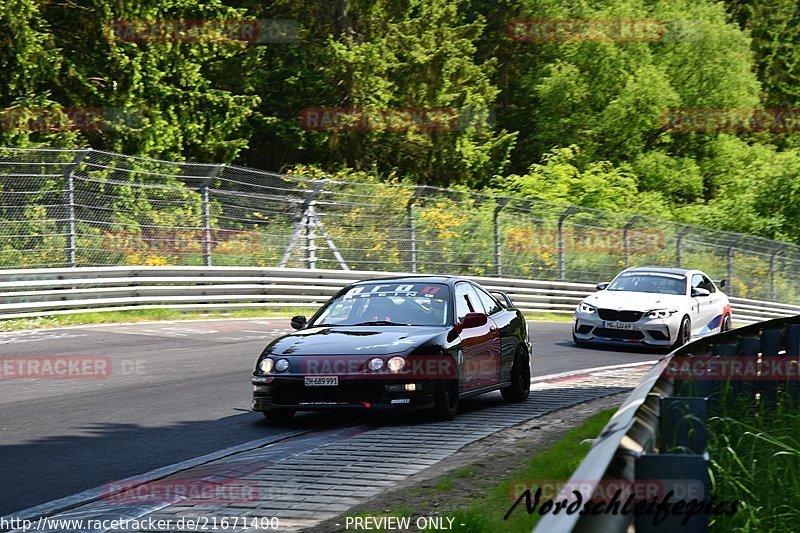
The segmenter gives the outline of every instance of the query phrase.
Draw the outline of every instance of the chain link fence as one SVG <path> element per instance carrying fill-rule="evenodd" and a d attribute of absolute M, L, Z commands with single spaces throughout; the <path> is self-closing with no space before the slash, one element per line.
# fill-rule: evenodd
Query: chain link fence
<path fill-rule="evenodd" d="M 500 197 L 468 191 L 419 186 L 312 179 L 226 165 L 178 163 L 90 150 L 0 148 L 0 268 L 27 268 L 118 265 L 271 266 L 455 274 L 585 282 L 608 281 L 625 266 L 644 265 L 679 266 L 702 269 L 715 278 L 729 279 L 728 294 L 742 297 L 787 302 L 799 302 L 800 246 L 757 237 L 672 222 L 654 217 L 546 203 L 515 197 Z"/>

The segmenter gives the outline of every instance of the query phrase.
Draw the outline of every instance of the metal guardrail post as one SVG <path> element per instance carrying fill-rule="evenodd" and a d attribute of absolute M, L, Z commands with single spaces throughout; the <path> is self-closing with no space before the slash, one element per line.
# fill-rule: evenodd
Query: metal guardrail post
<path fill-rule="evenodd" d="M 786 347 L 786 357 L 792 359 L 795 366 L 800 365 L 800 324 L 789 324 L 786 328 L 785 349 Z M 792 399 L 797 399 L 798 395 L 798 384 L 797 379 L 790 379 L 788 386 L 789 393 Z"/>
<path fill-rule="evenodd" d="M 502 276 L 501 253 L 501 247 L 499 225 L 499 212 L 505 207 L 509 201 L 509 198 L 500 198 L 493 212 L 493 229 L 494 251 L 494 268 L 496 277 Z"/>
<path fill-rule="evenodd" d="M 570 215 L 576 211 L 576 208 L 571 206 L 559 216 L 557 228 L 557 241 L 558 263 L 558 276 L 560 281 L 565 281 L 566 277 L 565 252 L 565 249 L 563 237 L 563 223 Z"/>
<path fill-rule="evenodd" d="M 659 493 L 659 501 L 663 501 L 667 493 L 674 491 L 671 501 L 680 500 L 689 501 L 695 497 L 702 501 L 709 492 L 710 485 L 707 467 L 708 455 L 704 454 L 644 454 L 635 459 L 635 479 L 646 484 L 651 482 L 655 484 Z M 673 533 L 677 531 L 683 533 L 706 532 L 708 527 L 708 515 L 701 512 L 691 516 L 685 524 L 686 515 L 666 513 L 658 517 L 664 519 L 656 524 L 656 514 L 640 514 L 635 517 L 635 532 L 640 533 Z M 702 494 L 691 494 L 695 492 L 702 492 Z"/>
<path fill-rule="evenodd" d="M 200 185 L 201 201 L 202 224 L 203 228 L 202 233 L 202 245 L 204 265 L 208 267 L 212 266 L 212 238 L 210 208 L 210 187 L 214 179 L 222 174 L 225 164 L 219 164 L 203 180 L 202 184 Z"/>
<path fill-rule="evenodd" d="M 677 450 L 681 453 L 690 453 L 701 454 L 705 452 L 707 447 L 707 440 L 706 425 L 708 418 L 708 399 L 704 397 L 700 398 L 670 397 L 662 397 L 660 402 L 659 431 L 661 441 L 660 452 L 669 453 Z"/>
<path fill-rule="evenodd" d="M 66 261 L 68 267 L 76 267 L 76 221 L 75 198 L 75 191 L 73 171 L 85 158 L 93 149 L 90 148 L 79 153 L 67 167 L 64 173 L 66 181 L 67 224 L 66 241 Z"/>
<path fill-rule="evenodd" d="M 770 358 L 777 358 L 779 355 L 781 340 L 784 331 L 777 329 L 766 329 L 762 332 L 761 341 L 761 352 L 763 361 L 768 363 Z M 761 380 L 758 382 L 761 402 L 768 407 L 773 407 L 776 403 L 778 381 L 774 380 Z"/>
<path fill-rule="evenodd" d="M 761 341 L 760 337 L 740 337 L 737 343 L 736 356 L 751 360 L 745 364 L 751 363 L 754 365 L 757 359 L 760 349 Z M 748 400 L 754 400 L 756 391 L 755 383 L 751 381 L 746 381 L 736 380 L 733 385 L 734 397 L 742 395 L 746 396 Z"/>
<path fill-rule="evenodd" d="M 626 268 L 630 266 L 630 257 L 628 239 L 628 233 L 630 229 L 636 222 L 642 216 L 637 214 L 633 216 L 629 222 L 624 226 L 623 231 L 623 248 L 625 256 L 625 262 Z"/>

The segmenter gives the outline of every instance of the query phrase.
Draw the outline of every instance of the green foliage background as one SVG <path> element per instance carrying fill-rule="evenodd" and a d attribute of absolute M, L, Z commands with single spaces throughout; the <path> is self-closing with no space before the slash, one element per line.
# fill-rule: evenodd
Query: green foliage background
<path fill-rule="evenodd" d="M 800 76 L 796 3 L 788 0 L 626 0 L 566 2 L 551 0 L 340 0 L 273 0 L 269 1 L 105 0 L 3 0 L 0 4 L 0 111 L 48 110 L 56 114 L 78 108 L 114 108 L 137 118 L 96 132 L 71 128 L 43 131 L 2 123 L 0 146 L 86 147 L 173 160 L 238 163 L 257 168 L 285 171 L 296 169 L 444 186 L 466 186 L 554 202 L 641 213 L 800 243 L 800 144 L 795 133 L 675 133 L 662 128 L 662 113 L 669 108 L 799 108 Z M 293 42 L 259 43 L 239 41 L 125 42 L 108 38 L 108 25 L 116 20 L 263 19 L 296 21 L 299 33 Z M 418 108 L 456 108 L 470 111 L 467 119 L 454 131 L 419 130 L 307 131 L 300 126 L 299 112 L 316 107 L 379 109 Z M 665 25 L 662 39 L 638 42 L 522 42 L 511 39 L 508 23 L 517 18 L 657 19 Z"/>

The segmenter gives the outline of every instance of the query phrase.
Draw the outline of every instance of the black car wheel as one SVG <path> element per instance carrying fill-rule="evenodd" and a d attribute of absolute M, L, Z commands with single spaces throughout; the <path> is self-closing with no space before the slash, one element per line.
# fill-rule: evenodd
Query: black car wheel
<path fill-rule="evenodd" d="M 730 314 L 726 314 L 723 319 L 720 331 L 723 332 L 731 330 L 731 316 Z"/>
<path fill-rule="evenodd" d="M 682 321 L 678 332 L 678 336 L 675 342 L 671 347 L 673 350 L 678 348 L 686 344 L 690 341 L 691 335 L 691 323 L 689 317 L 684 317 Z"/>
<path fill-rule="evenodd" d="M 270 409 L 272 410 L 263 411 L 262 414 L 269 422 L 274 423 L 285 423 L 289 421 L 294 415 L 295 411 L 291 409 Z"/>
<path fill-rule="evenodd" d="M 530 391 L 530 361 L 526 351 L 521 345 L 517 350 L 511 372 L 511 386 L 500 390 L 504 399 L 509 402 L 520 402 L 524 401 L 529 397 Z"/>
<path fill-rule="evenodd" d="M 434 414 L 436 419 L 441 420 L 450 420 L 454 419 L 458 410 L 459 402 L 458 380 L 441 380 L 436 383 L 435 394 L 435 401 Z"/>

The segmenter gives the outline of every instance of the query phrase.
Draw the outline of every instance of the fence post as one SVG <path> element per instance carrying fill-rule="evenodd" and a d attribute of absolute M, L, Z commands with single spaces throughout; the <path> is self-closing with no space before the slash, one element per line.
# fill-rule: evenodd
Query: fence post
<path fill-rule="evenodd" d="M 501 247 L 499 225 L 499 212 L 505 207 L 509 201 L 509 198 L 500 198 L 493 212 L 493 228 L 494 250 L 494 259 L 495 275 L 499 277 L 502 276 L 501 253 Z"/>
<path fill-rule="evenodd" d="M 315 242 L 316 237 L 315 230 L 315 224 L 314 222 L 316 217 L 315 206 L 316 202 L 313 200 L 309 202 L 305 223 L 306 245 L 307 254 L 306 261 L 307 268 L 311 269 L 315 269 L 317 260 L 316 252 L 317 248 Z"/>
<path fill-rule="evenodd" d="M 557 242 L 558 264 L 558 276 L 560 281 L 565 281 L 566 279 L 565 250 L 563 238 L 563 222 L 576 210 L 574 206 L 570 206 L 559 216 L 557 228 Z"/>
<path fill-rule="evenodd" d="M 210 194 L 209 189 L 213 179 L 219 176 L 224 168 L 224 164 L 215 165 L 214 169 L 203 179 L 200 188 L 202 206 L 201 207 L 203 232 L 202 235 L 202 245 L 204 264 L 207 267 L 212 266 L 212 242 L 210 208 Z"/>
<path fill-rule="evenodd" d="M 679 233 L 676 240 L 676 267 L 680 268 L 682 265 L 682 242 L 683 238 L 690 230 L 690 226 L 685 226 Z"/>
<path fill-rule="evenodd" d="M 64 174 L 66 181 L 67 205 L 67 209 L 66 256 L 67 266 L 75 268 L 76 264 L 76 222 L 75 199 L 75 192 L 73 171 L 85 158 L 93 150 L 90 148 L 80 152 L 66 168 Z"/>
<path fill-rule="evenodd" d="M 628 242 L 628 231 L 636 222 L 641 216 L 637 214 L 633 216 L 629 222 L 624 226 L 623 231 L 623 248 L 625 256 L 625 264 L 626 268 L 630 266 L 630 256 Z"/>
<path fill-rule="evenodd" d="M 770 271 L 770 297 L 773 302 L 776 298 L 775 279 L 775 259 L 778 253 L 779 253 L 786 247 L 786 243 L 782 243 L 777 249 L 773 251 L 770 257 L 769 267 Z"/>
<path fill-rule="evenodd" d="M 733 250 L 735 245 L 741 240 L 744 235 L 740 233 L 737 238 L 728 246 L 727 251 L 727 282 L 730 287 L 729 291 L 729 295 L 734 296 L 733 277 Z"/>
<path fill-rule="evenodd" d="M 410 269 L 412 273 L 416 273 L 418 268 L 417 265 L 417 258 L 416 237 L 414 213 L 414 205 L 417 200 L 420 189 L 421 188 L 417 187 L 409 200 L 408 200 L 406 208 L 407 212 L 409 236 L 410 254 Z"/>

